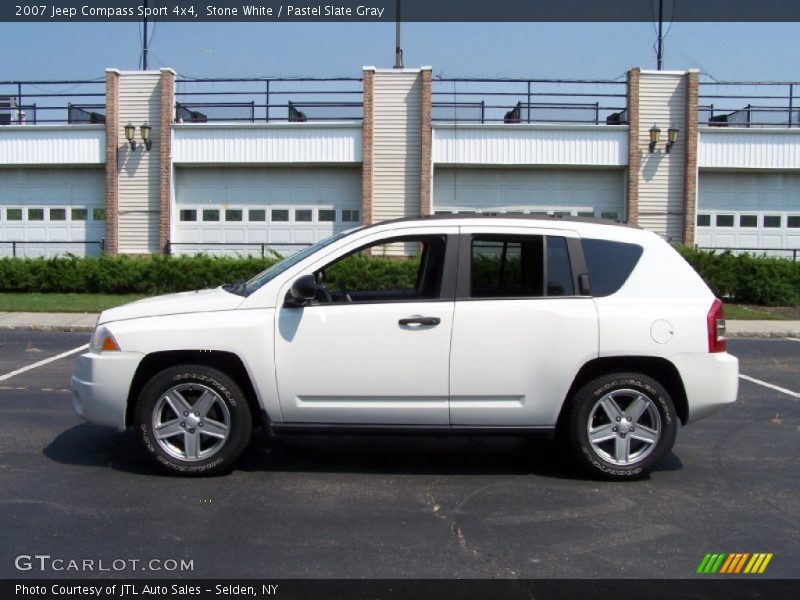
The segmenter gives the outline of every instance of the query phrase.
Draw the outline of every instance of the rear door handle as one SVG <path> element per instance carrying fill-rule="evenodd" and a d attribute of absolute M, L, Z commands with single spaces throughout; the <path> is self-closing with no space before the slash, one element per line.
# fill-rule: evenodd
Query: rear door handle
<path fill-rule="evenodd" d="M 435 326 L 440 324 L 441 319 L 437 317 L 411 317 L 407 318 L 402 318 L 398 321 L 400 326 L 416 325 L 429 326 Z"/>

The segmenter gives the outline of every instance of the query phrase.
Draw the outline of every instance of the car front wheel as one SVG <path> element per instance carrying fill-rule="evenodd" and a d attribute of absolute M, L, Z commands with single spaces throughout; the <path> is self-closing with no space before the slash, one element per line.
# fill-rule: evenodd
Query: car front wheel
<path fill-rule="evenodd" d="M 229 470 L 249 441 L 252 428 L 252 419 L 246 399 L 237 384 L 225 374 L 215 369 L 200 365 L 184 365 L 169 368 L 155 375 L 142 389 L 136 407 L 135 418 L 140 437 L 145 449 L 158 465 L 173 473 L 188 475 L 213 475 Z"/>
<path fill-rule="evenodd" d="M 674 403 L 665 388 L 651 377 L 636 373 L 622 373 L 602 376 L 583 386 L 573 397 L 568 422 L 568 440 L 578 464 L 591 474 L 609 479 L 626 480 L 644 476 L 669 453 L 674 443 L 678 424 Z"/>

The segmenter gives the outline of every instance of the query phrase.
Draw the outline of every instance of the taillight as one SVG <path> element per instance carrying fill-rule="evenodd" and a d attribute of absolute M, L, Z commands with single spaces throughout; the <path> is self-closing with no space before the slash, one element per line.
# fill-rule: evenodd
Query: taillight
<path fill-rule="evenodd" d="M 726 327 L 724 311 L 724 305 L 719 299 L 715 299 L 707 315 L 707 324 L 708 344 L 709 352 L 713 353 L 718 352 L 725 352 L 727 348 L 726 333 Z"/>

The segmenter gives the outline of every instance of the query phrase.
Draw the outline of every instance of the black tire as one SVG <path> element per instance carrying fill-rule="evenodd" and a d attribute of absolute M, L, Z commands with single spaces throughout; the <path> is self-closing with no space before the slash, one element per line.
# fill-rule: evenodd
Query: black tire
<path fill-rule="evenodd" d="M 664 387 L 651 377 L 638 373 L 615 373 L 596 378 L 580 388 L 571 400 L 565 422 L 565 440 L 578 467 L 592 476 L 611 480 L 628 480 L 644 477 L 670 452 L 676 437 L 678 421 L 673 401 Z M 636 419 L 636 414 L 643 403 L 645 407 Z M 590 441 L 590 427 L 594 442 Z M 617 415 L 611 415 L 618 409 Z"/>
<path fill-rule="evenodd" d="M 236 382 L 223 372 L 203 365 L 182 365 L 168 368 L 153 376 L 140 392 L 135 408 L 135 421 L 141 442 L 156 464 L 170 473 L 190 476 L 215 475 L 229 471 L 250 440 L 252 429 L 252 416 L 246 399 Z M 156 431 L 157 426 L 160 432 L 160 439 Z"/>

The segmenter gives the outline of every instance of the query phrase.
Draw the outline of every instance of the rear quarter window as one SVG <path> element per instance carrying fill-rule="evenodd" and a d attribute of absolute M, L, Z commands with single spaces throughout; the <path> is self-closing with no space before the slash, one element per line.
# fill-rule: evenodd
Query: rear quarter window
<path fill-rule="evenodd" d="M 598 297 L 608 296 L 617 292 L 627 280 L 638 262 L 643 252 L 643 248 L 637 244 L 595 239 L 582 239 L 583 250 L 589 273 L 591 292 L 593 296 Z"/>

